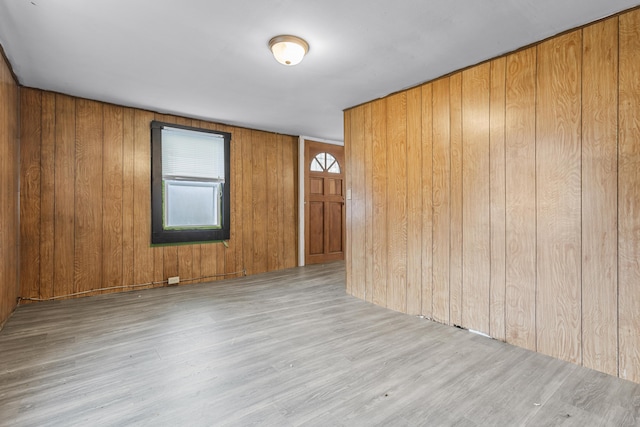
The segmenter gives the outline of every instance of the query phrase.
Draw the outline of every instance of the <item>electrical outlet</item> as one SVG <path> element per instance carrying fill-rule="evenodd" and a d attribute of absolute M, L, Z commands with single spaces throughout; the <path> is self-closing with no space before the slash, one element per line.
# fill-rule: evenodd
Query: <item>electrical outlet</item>
<path fill-rule="evenodd" d="M 173 277 L 169 277 L 168 280 L 168 284 L 171 285 L 175 285 L 179 284 L 180 280 L 179 276 L 175 276 Z"/>

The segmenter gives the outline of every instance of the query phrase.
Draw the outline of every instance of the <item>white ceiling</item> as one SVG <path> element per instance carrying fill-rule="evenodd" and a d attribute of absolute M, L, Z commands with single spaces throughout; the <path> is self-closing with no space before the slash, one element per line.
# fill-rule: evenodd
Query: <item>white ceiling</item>
<path fill-rule="evenodd" d="M 558 33 L 640 4 L 637 0 L 387 0 L 0 0 L 0 41 L 21 84 L 107 102 L 277 132 L 335 140 L 343 139 L 342 110 L 522 47 Z M 299 66 L 286 68 L 275 61 L 266 46 L 271 36 L 291 33 L 307 40 L 311 51 Z"/>

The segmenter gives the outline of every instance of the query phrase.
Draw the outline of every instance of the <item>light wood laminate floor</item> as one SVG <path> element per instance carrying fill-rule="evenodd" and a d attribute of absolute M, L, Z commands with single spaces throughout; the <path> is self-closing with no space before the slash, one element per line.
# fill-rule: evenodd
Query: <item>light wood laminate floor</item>
<path fill-rule="evenodd" d="M 299 425 L 324 426 L 400 426 L 404 425 L 451 426 L 640 425 L 640 385 L 619 379 L 451 327 L 377 307 L 344 294 L 344 264 L 333 263 L 204 284 L 164 288 L 21 306 L 0 332 L 0 426 L 98 426 L 105 425 L 194 426 Z"/>

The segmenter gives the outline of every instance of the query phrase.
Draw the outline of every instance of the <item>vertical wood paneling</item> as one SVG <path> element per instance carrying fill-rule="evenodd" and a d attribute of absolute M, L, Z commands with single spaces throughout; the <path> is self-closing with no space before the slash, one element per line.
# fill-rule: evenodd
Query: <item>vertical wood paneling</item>
<path fill-rule="evenodd" d="M 240 129 L 239 131 L 242 135 L 242 170 L 247 173 L 243 175 L 243 185 L 242 194 L 244 206 L 242 214 L 243 228 L 243 254 L 244 266 L 247 270 L 247 274 L 253 274 L 253 250 L 254 252 L 253 229 L 253 178 L 252 173 L 254 172 L 253 165 L 254 164 L 252 152 L 254 141 L 253 136 L 253 132 L 247 129 Z M 208 249 L 213 245 L 203 245 L 203 262 L 204 260 L 204 249 Z"/>
<path fill-rule="evenodd" d="M 253 273 L 259 273 L 268 271 L 267 242 L 268 215 L 269 209 L 267 195 L 267 154 L 265 146 L 269 138 L 264 132 L 252 131 L 253 137 L 252 151 L 253 163 L 253 183 L 252 187 L 253 199 Z"/>
<path fill-rule="evenodd" d="M 352 218 L 352 197 L 345 197 L 345 264 L 346 270 L 345 275 L 346 293 L 353 296 L 353 269 L 352 258 L 353 246 L 351 242 L 352 229 L 353 225 Z M 344 148 L 345 162 L 350 165 L 354 165 L 351 159 L 352 137 L 352 117 L 355 111 L 352 109 L 344 112 L 344 138 L 345 146 Z M 350 166 L 345 172 L 344 178 L 345 180 L 345 188 L 352 192 L 352 169 Z M 305 207 L 305 221 L 308 221 L 311 205 Z M 309 239 L 305 237 L 306 253 L 308 250 L 310 243 Z M 306 151 L 303 156 L 304 160 L 304 167 L 306 168 L 307 156 Z M 306 170 L 300 172 L 307 175 Z M 306 181 L 304 185 L 309 185 Z M 308 190 L 305 189 L 305 195 Z"/>
<path fill-rule="evenodd" d="M 231 230 L 230 241 L 233 245 L 233 258 L 225 262 L 227 271 L 229 273 L 237 272 L 243 270 L 242 253 L 243 249 L 242 232 L 243 225 L 241 216 L 243 201 L 242 187 L 243 185 L 242 157 L 242 132 L 233 132 L 232 137 L 230 151 L 232 169 L 231 170 L 231 204 L 232 208 L 231 217 Z M 201 245 L 197 255 L 201 256 L 203 245 Z M 201 269 L 197 274 L 202 275 Z M 285 227 L 285 231 L 291 227 Z"/>
<path fill-rule="evenodd" d="M 42 94 L 42 116 L 41 151 L 40 173 L 41 181 L 40 185 L 41 195 L 40 236 L 39 240 L 40 244 L 40 298 L 49 298 L 53 296 L 54 254 L 55 188 L 55 94 L 47 92 Z"/>
<path fill-rule="evenodd" d="M 123 164 L 122 168 L 123 178 L 122 219 L 122 242 L 123 276 L 121 286 L 126 286 L 134 284 L 134 158 L 135 160 L 133 127 L 134 119 L 134 110 L 129 108 L 124 108 L 123 113 L 123 153 L 122 158 Z"/>
<path fill-rule="evenodd" d="M 422 314 L 422 299 L 421 295 L 422 289 L 422 238 L 423 208 L 422 199 L 423 195 L 422 186 L 422 96 L 421 88 L 417 87 L 407 92 L 407 179 L 406 183 L 407 193 L 407 274 L 406 313 L 414 315 Z"/>
<path fill-rule="evenodd" d="M 133 127 L 134 133 L 134 154 L 135 158 L 134 167 L 134 273 L 135 285 L 150 282 L 153 277 L 154 259 L 154 253 L 150 245 L 151 213 L 150 188 L 151 180 L 150 155 L 150 122 L 154 119 L 153 114 L 145 111 L 135 110 Z"/>
<path fill-rule="evenodd" d="M 102 183 L 104 195 L 103 201 L 102 250 L 104 260 L 102 274 L 104 279 L 103 287 L 121 286 L 123 282 L 123 226 L 122 221 L 123 197 L 123 108 L 105 104 L 103 111 L 104 116 L 103 172 Z"/>
<path fill-rule="evenodd" d="M 223 262 L 218 259 L 218 246 L 221 243 L 207 243 L 200 245 L 199 257 L 200 257 L 199 267 L 200 275 L 206 278 L 201 281 L 210 281 L 218 279 L 214 276 L 219 272 L 218 264 Z M 218 125 L 213 124 L 206 122 L 200 121 L 199 126 L 205 129 L 216 130 L 221 130 Z"/>
<path fill-rule="evenodd" d="M 537 284 L 536 307 L 537 348 L 539 352 L 576 363 L 581 363 L 581 134 L 581 31 L 576 31 L 539 44 L 538 49 L 536 136 L 537 236 Z"/>
<path fill-rule="evenodd" d="M 290 268 L 298 265 L 298 241 L 297 237 L 298 223 L 298 137 L 286 136 L 283 146 L 283 172 L 284 218 L 284 268 Z M 237 219 L 241 222 L 241 217 Z"/>
<path fill-rule="evenodd" d="M 490 185 L 491 247 L 490 272 L 491 276 L 490 289 L 490 336 L 502 341 L 506 340 L 505 331 L 505 286 L 506 280 L 505 276 L 506 260 L 505 223 L 506 219 L 505 202 L 506 187 L 505 174 L 505 146 L 506 58 L 502 57 L 491 62 L 490 115 Z"/>
<path fill-rule="evenodd" d="M 620 16 L 619 25 L 619 129 L 618 210 L 619 293 L 619 376 L 640 383 L 640 213 L 640 54 L 640 10 L 635 10 Z"/>
<path fill-rule="evenodd" d="M 621 377 L 640 382 L 639 258 L 640 140 L 638 118 L 640 18 L 638 10 L 621 15 L 619 34 L 615 17 L 440 80 L 357 108 L 362 117 L 358 155 L 348 157 L 348 170 L 357 156 L 362 224 L 364 287 L 357 292 L 374 303 L 414 313 L 417 291 L 413 284 L 420 273 L 420 311 L 443 323 L 486 324 L 486 306 L 489 302 L 489 331 L 492 336 L 519 345 L 611 373 L 618 369 Z M 295 231 L 283 222 L 295 223 L 296 139 L 226 126 L 242 142 L 232 160 L 233 185 L 239 197 L 231 202 L 243 227 L 234 229 L 240 240 L 226 249 L 220 244 L 196 245 L 187 249 L 150 247 L 149 122 L 154 114 L 23 88 L 20 95 L 21 177 L 21 256 L 12 257 L 20 266 L 22 297 L 55 296 L 106 285 L 142 283 L 160 278 L 175 266 L 176 274 L 221 273 L 239 265 L 254 273 L 295 263 Z M 3 187 L 0 223 L 0 270 L 10 264 L 12 240 L 7 237 L 11 227 L 11 195 Z M 0 112 L 0 120 L 10 124 L 0 129 L 0 153 L 11 155 L 11 107 Z M 4 86 L 8 72 L 1 67 L 0 103 L 18 91 Z M 0 322 L 11 308 L 11 291 L 3 286 Z M 490 95 L 474 86 L 478 72 L 486 84 L 486 68 L 490 68 Z M 490 258 L 486 266 L 486 250 L 476 232 L 490 240 Z M 486 154 L 488 148 L 489 168 L 485 171 L 475 150 Z M 417 248 L 414 230 L 421 227 L 420 258 L 414 258 Z M 485 230 L 487 187 L 489 191 L 489 234 Z M 418 200 L 422 206 L 422 224 L 414 222 Z M 417 176 L 414 152 L 420 152 L 421 173 Z M 275 161 L 275 186 L 266 180 Z M 266 150 L 271 137 L 276 139 L 275 153 Z M 412 95 L 421 93 L 420 113 Z M 10 168 L 2 157 L 2 179 Z M 195 124 L 192 120 L 166 116 L 171 120 Z M 422 144 L 418 151 L 414 141 L 420 133 Z M 490 271 L 490 287 L 486 290 L 486 271 Z M 202 121 L 202 126 L 224 127 Z M 422 194 L 413 193 L 417 182 Z M 616 70 L 619 37 L 619 66 Z M 118 172 L 121 192 L 118 200 Z"/>
<path fill-rule="evenodd" d="M 462 74 L 463 178 L 463 281 L 462 308 L 462 326 L 489 334 L 490 300 L 490 149 L 490 63 L 485 63 L 466 70 Z"/>
<path fill-rule="evenodd" d="M 455 73 L 450 78 L 450 160 L 451 164 L 450 171 L 450 322 L 455 325 L 462 325 L 462 272 L 463 262 L 462 258 L 463 244 L 463 203 L 462 180 L 463 154 L 462 137 L 462 73 Z"/>
<path fill-rule="evenodd" d="M 20 294 L 20 286 L 18 279 L 19 260 L 20 256 L 18 244 L 20 233 L 18 208 L 19 200 L 19 188 L 20 164 L 19 160 L 20 98 L 19 89 L 3 57 L 0 61 L 0 183 L 0 247 L 0 274 L 3 279 L 0 283 L 0 328 L 4 324 L 17 304 L 17 299 Z"/>
<path fill-rule="evenodd" d="M 351 111 L 350 122 L 350 155 L 351 161 L 349 170 L 351 178 L 350 183 L 352 191 L 350 220 L 351 224 L 350 242 L 351 252 L 351 294 L 362 299 L 366 299 L 365 268 L 365 226 L 365 187 L 364 164 L 364 144 L 365 122 L 364 107 L 359 107 Z"/>
<path fill-rule="evenodd" d="M 157 246 L 152 248 L 153 270 L 149 280 L 156 282 L 162 282 L 167 277 L 175 276 L 179 274 L 177 268 L 177 249 L 168 251 L 173 255 L 167 258 L 174 263 L 170 263 L 174 268 L 170 275 L 165 275 L 165 257 L 168 255 L 165 251 L 165 247 Z"/>
<path fill-rule="evenodd" d="M 113 291 L 127 290 L 131 285 L 162 286 L 167 277 L 179 275 L 185 284 L 206 280 L 223 279 L 223 274 L 244 270 L 265 271 L 296 265 L 297 236 L 296 219 L 297 141 L 295 137 L 232 127 L 175 116 L 159 114 L 25 88 L 21 100 L 15 100 L 22 110 L 23 150 L 23 165 L 18 164 L 24 188 L 22 240 L 27 253 L 20 268 L 25 281 L 21 295 L 26 298 L 65 296 L 74 292 L 95 291 L 103 287 L 124 287 Z M 231 170 L 232 198 L 232 237 L 227 248 L 220 243 L 152 247 L 150 243 L 150 176 L 151 172 L 150 123 L 153 119 L 171 123 L 230 132 L 232 136 Z M 259 260 L 258 268 L 245 264 L 245 257 L 253 263 L 255 247 Z M 276 177 L 267 183 L 267 159 L 271 175 Z M 262 218 L 254 228 L 253 216 Z M 254 198 L 253 186 L 259 187 Z"/>
<path fill-rule="evenodd" d="M 284 216 L 284 204 L 283 183 L 284 179 L 283 172 L 283 153 L 284 135 L 277 135 L 277 160 L 276 164 L 277 178 L 277 186 L 276 190 L 278 203 L 277 208 L 277 220 L 276 229 L 278 234 L 277 239 L 277 257 L 274 269 L 280 269 L 284 268 Z M 227 261 L 229 258 L 227 255 Z"/>
<path fill-rule="evenodd" d="M 450 254 L 450 175 L 451 163 L 450 140 L 450 89 L 449 78 L 444 78 L 433 82 L 433 150 L 432 154 L 433 168 L 432 196 L 433 210 L 433 288 L 432 315 L 433 319 L 446 324 L 450 323 L 449 309 L 450 305 L 450 276 L 449 272 Z"/>
<path fill-rule="evenodd" d="M 507 78 L 505 128 L 506 148 L 506 243 L 507 250 L 506 265 L 506 342 L 532 350 L 536 350 L 535 311 L 536 279 L 536 216 L 535 154 L 536 48 L 530 48 L 508 56 L 506 66 Z"/>
<path fill-rule="evenodd" d="M 375 231 L 373 227 L 373 133 L 372 110 L 372 104 L 369 103 L 364 106 L 365 133 L 364 146 L 364 179 L 365 215 L 364 221 L 365 231 L 365 250 L 364 254 L 365 264 L 365 300 L 369 302 L 373 301 L 374 276 L 373 253 Z"/>
<path fill-rule="evenodd" d="M 423 85 L 345 111 L 346 118 L 356 109 L 366 111 L 364 121 L 365 155 L 357 160 L 365 170 L 364 198 L 371 201 L 371 219 L 365 214 L 365 230 L 373 232 L 371 243 L 365 242 L 364 252 L 372 264 L 373 303 L 415 314 L 415 278 L 421 274 L 420 313 L 437 321 L 480 330 L 497 339 L 635 381 L 640 381 L 640 268 L 637 261 L 640 257 L 640 130 L 640 11 L 633 10 Z M 399 188 L 406 188 L 407 251 L 398 251 L 396 218 Z M 406 120 L 406 178 L 397 182 L 399 143 L 404 131 L 398 128 Z M 416 257 L 415 210 L 420 197 L 422 208 L 420 261 Z M 407 288 L 396 284 L 394 267 L 406 262 Z M 396 112 L 398 98 L 407 96 L 406 118 Z M 407 308 L 397 308 L 398 291 L 407 290 Z M 420 155 L 415 150 L 414 140 L 421 133 Z M 413 97 L 421 91 L 420 113 Z M 416 176 L 416 163 L 421 155 L 420 175 Z M 352 168 L 356 158 L 352 155 L 346 167 Z M 421 187 L 419 199 L 412 189 Z M 368 137 L 373 145 L 367 154 Z M 389 282 L 380 281 L 379 271 Z"/>
<path fill-rule="evenodd" d="M 617 349 L 618 345 L 617 302 L 618 291 L 617 282 L 617 178 L 618 48 L 618 19 L 616 17 L 587 27 L 583 31 L 583 80 L 582 91 L 582 290 L 582 349 L 584 366 L 613 375 L 617 375 Z"/>
<path fill-rule="evenodd" d="M 54 260 L 54 281 L 52 294 L 57 297 L 73 293 L 74 281 L 75 227 L 75 187 L 74 183 L 76 156 L 75 151 L 76 107 L 75 99 L 64 95 L 56 95 L 55 136 L 56 140 L 55 159 L 55 187 Z"/>
<path fill-rule="evenodd" d="M 200 253 L 201 259 L 200 258 L 201 267 L 200 267 L 202 276 L 208 278 L 204 280 L 206 281 L 216 280 L 212 276 L 216 275 L 218 270 L 217 263 L 217 247 L 220 243 L 207 243 L 201 245 L 201 249 Z"/>
<path fill-rule="evenodd" d="M 388 207 L 387 194 L 387 143 L 386 139 L 387 133 L 387 99 L 383 99 L 372 102 L 372 144 L 373 168 L 372 172 L 373 192 L 372 198 L 373 204 L 373 228 L 376 232 L 373 241 L 373 303 L 383 306 L 387 305 L 387 268 L 388 263 L 387 240 L 387 211 Z"/>
<path fill-rule="evenodd" d="M 407 197 L 406 182 L 407 178 L 406 159 L 407 136 L 406 125 L 407 120 L 406 105 L 406 92 L 389 97 L 387 107 L 387 162 L 388 172 L 387 176 L 388 204 L 394 208 L 388 212 L 387 228 L 388 232 L 388 252 L 389 256 L 387 294 L 387 307 L 397 311 L 406 311 L 407 261 Z"/>
<path fill-rule="evenodd" d="M 40 294 L 40 201 L 41 188 L 40 170 L 42 93 L 36 90 L 24 89 L 21 93 L 21 108 L 20 115 L 34 118 L 27 122 L 21 121 L 20 138 L 20 220 L 20 266 L 21 297 L 39 298 Z"/>
<path fill-rule="evenodd" d="M 102 255 L 103 219 L 102 205 L 103 195 L 102 181 L 103 165 L 102 157 L 103 121 L 103 104 L 78 98 L 76 102 L 76 128 L 75 201 L 75 235 L 74 274 L 74 291 L 78 292 L 102 287 L 102 269 L 103 259 Z"/>
<path fill-rule="evenodd" d="M 433 107 L 432 84 L 428 84 L 421 87 L 422 117 L 421 128 L 422 146 L 421 150 L 422 158 L 421 182 L 422 200 L 422 233 L 421 288 L 421 314 L 429 318 L 432 318 L 433 290 L 433 195 L 433 130 L 432 115 Z"/>
<path fill-rule="evenodd" d="M 221 243 L 217 243 L 213 245 L 215 249 L 216 265 L 216 273 L 217 277 L 212 280 L 223 280 L 225 277 L 221 275 L 223 275 L 226 269 L 225 258 L 226 246 Z"/>
<path fill-rule="evenodd" d="M 274 270 L 278 268 L 278 262 L 279 258 L 278 253 L 278 241 L 280 237 L 278 234 L 278 206 L 279 202 L 278 195 L 278 182 L 280 173 L 278 170 L 278 140 L 277 135 L 270 135 L 265 138 L 265 149 L 266 161 L 265 165 L 266 175 L 266 198 L 268 207 L 266 213 L 266 231 L 267 235 L 266 246 L 266 271 Z"/>

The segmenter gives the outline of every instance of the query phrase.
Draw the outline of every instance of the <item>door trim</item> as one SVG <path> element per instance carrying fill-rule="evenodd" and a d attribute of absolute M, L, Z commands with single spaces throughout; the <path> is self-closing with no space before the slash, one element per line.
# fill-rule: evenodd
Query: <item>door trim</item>
<path fill-rule="evenodd" d="M 298 266 L 305 266 L 305 192 L 304 171 L 306 166 L 305 163 L 305 141 L 312 141 L 340 146 L 344 146 L 344 141 L 335 141 L 319 138 L 315 138 L 307 136 L 299 136 L 298 163 L 298 175 L 299 179 L 298 186 L 298 222 L 299 226 L 298 231 Z"/>

